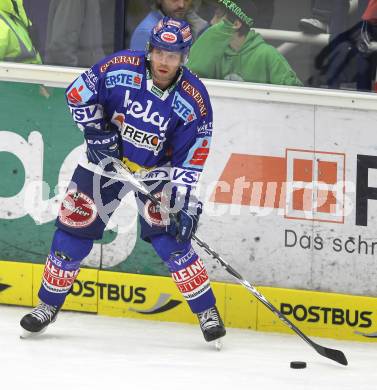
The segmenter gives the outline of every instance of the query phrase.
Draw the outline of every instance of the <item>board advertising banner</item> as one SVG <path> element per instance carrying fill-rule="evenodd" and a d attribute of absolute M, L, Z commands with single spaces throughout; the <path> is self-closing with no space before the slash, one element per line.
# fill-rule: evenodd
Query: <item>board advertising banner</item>
<path fill-rule="evenodd" d="M 211 150 L 198 188 L 205 205 L 197 234 L 206 241 L 247 279 L 259 285 L 377 296 L 375 255 L 377 243 L 376 218 L 377 152 L 372 140 L 377 111 L 266 101 L 213 97 L 215 123 Z M 31 84 L 0 82 L 0 102 L 3 108 L 0 119 L 0 152 L 2 183 L 0 191 L 0 249 L 3 259 L 43 263 L 48 252 L 58 208 L 73 170 L 84 147 L 81 133 L 74 125 L 66 105 L 63 88 L 49 88 Z M 157 275 L 168 275 L 166 267 L 149 246 L 138 238 L 137 212 L 134 199 L 131 193 L 110 219 L 104 239 L 96 244 L 83 266 L 116 271 Z M 203 255 L 212 281 L 234 281 L 217 264 Z M 197 130 L 205 135 L 209 131 L 209 123 Z"/>

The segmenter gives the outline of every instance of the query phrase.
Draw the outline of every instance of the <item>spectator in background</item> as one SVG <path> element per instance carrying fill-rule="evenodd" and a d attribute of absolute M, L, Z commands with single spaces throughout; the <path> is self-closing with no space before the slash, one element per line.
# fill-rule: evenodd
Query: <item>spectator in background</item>
<path fill-rule="evenodd" d="M 256 15 L 253 15 L 253 27 L 257 29 L 270 29 L 273 21 L 275 9 L 275 0 L 251 0 L 255 6 L 256 10 Z M 213 21 L 214 15 L 217 11 L 218 7 L 216 0 L 201 0 L 199 8 L 197 12 L 205 19 L 209 21 L 211 25 L 215 24 Z M 223 14 L 223 10 L 218 10 Z"/>
<path fill-rule="evenodd" d="M 325 33 L 329 33 L 331 52 L 329 52 L 329 61 L 323 74 L 318 80 L 314 80 L 314 83 L 324 84 L 331 88 L 340 88 L 342 83 L 349 83 L 351 78 L 350 75 L 353 65 L 350 59 L 350 47 L 348 43 L 339 39 L 345 31 L 349 29 L 350 23 L 349 18 L 350 4 L 350 0 L 313 0 L 313 18 L 305 19 L 300 19 L 299 28 L 304 32 L 314 34 Z M 313 82 L 310 79 L 309 85 Z M 318 59 L 322 56 L 320 53 Z"/>
<path fill-rule="evenodd" d="M 363 91 L 373 91 L 377 92 L 376 76 L 377 58 L 377 0 L 369 0 L 368 4 L 362 16 L 362 21 L 360 27 L 360 34 L 356 43 L 359 52 L 358 61 L 358 68 L 356 81 L 357 83 L 357 89 Z"/>
<path fill-rule="evenodd" d="M 24 8 L 28 17 L 32 24 L 28 30 L 34 46 L 40 54 L 43 62 L 45 55 L 45 47 L 47 27 L 48 17 L 48 12 L 50 0 L 28 0 L 24 2 Z"/>
<path fill-rule="evenodd" d="M 100 5 L 98 0 L 51 0 L 49 11 L 46 42 L 46 52 L 45 63 L 55 65 L 88 67 L 105 56 L 102 46 L 102 35 Z"/>
<path fill-rule="evenodd" d="M 130 48 L 134 50 L 144 50 L 148 41 L 152 29 L 157 23 L 161 19 L 165 16 L 186 20 L 191 26 L 194 41 L 202 31 L 207 27 L 208 23 L 195 12 L 193 8 L 193 0 L 155 0 L 152 11 L 144 18 L 136 28 L 131 38 Z"/>
<path fill-rule="evenodd" d="M 307 18 L 302 18 L 299 22 L 299 26 L 300 30 L 306 33 L 313 34 L 325 33 L 329 33 L 329 22 L 331 17 L 333 4 L 333 0 L 312 0 L 311 5 L 312 13 L 311 17 Z"/>
<path fill-rule="evenodd" d="M 146 16 L 150 13 L 152 1 L 150 0 L 139 0 L 136 2 L 128 1 L 126 4 L 126 14 L 125 29 L 125 33 L 124 48 L 131 48 L 131 38 L 136 28 Z"/>
<path fill-rule="evenodd" d="M 326 85 L 330 88 L 341 88 L 345 83 L 350 84 L 356 84 L 356 89 L 362 91 L 370 91 L 374 88 L 374 84 L 377 60 L 377 0 L 370 0 L 368 1 L 359 1 L 358 5 L 357 16 L 358 20 L 350 27 L 331 37 L 330 43 L 326 47 L 321 50 L 316 59 L 315 64 L 317 72 L 309 81 L 309 85 L 320 86 Z"/>
<path fill-rule="evenodd" d="M 0 61 L 7 61 L 37 64 L 42 64 L 41 58 L 38 52 L 35 48 L 28 32 L 31 23 L 27 16 L 23 6 L 23 0 L 0 0 Z"/>
<path fill-rule="evenodd" d="M 261 83 L 302 86 L 301 82 L 284 57 L 272 46 L 266 43 L 258 33 L 250 29 L 254 22 L 251 16 L 256 14 L 255 5 L 249 0 L 240 0 L 236 3 L 232 1 L 218 0 L 221 5 L 224 16 L 221 21 L 206 30 L 193 45 L 187 66 L 200 77 L 216 79 L 234 80 Z"/>
<path fill-rule="evenodd" d="M 271 28 L 272 23 L 274 15 L 275 7 L 275 0 L 255 0 L 253 1 L 257 9 L 257 16 L 253 18 L 254 20 L 254 25 L 252 25 L 256 28 L 263 28 L 267 29 Z"/>
<path fill-rule="evenodd" d="M 341 33 L 347 29 L 347 19 L 350 8 L 350 0 L 312 0 L 312 17 L 308 18 L 304 18 L 300 20 L 299 25 L 300 30 L 306 33 L 312 34 L 329 33 L 332 35 Z"/>

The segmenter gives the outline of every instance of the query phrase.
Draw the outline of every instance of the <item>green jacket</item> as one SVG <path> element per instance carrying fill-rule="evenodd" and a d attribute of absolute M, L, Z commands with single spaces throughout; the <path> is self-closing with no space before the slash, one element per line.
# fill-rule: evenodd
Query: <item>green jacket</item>
<path fill-rule="evenodd" d="M 28 32 L 28 27 L 29 22 L 27 18 L 21 3 L 21 8 L 19 5 L 19 14 L 4 5 L 7 5 L 7 1 L 0 0 L 3 3 L 0 7 L 0 61 L 7 61 L 27 63 L 38 64 L 42 63 L 41 58 L 38 52 L 34 47 Z"/>
<path fill-rule="evenodd" d="M 190 57 L 187 66 L 200 77 L 218 79 L 234 80 L 281 85 L 302 86 L 301 82 L 286 60 L 275 48 L 264 41 L 261 35 L 252 30 L 248 34 L 245 41 L 239 51 L 237 52 L 228 45 L 234 31 L 232 24 L 227 21 L 222 21 L 206 30 L 197 40 L 194 44 L 190 52 Z"/>

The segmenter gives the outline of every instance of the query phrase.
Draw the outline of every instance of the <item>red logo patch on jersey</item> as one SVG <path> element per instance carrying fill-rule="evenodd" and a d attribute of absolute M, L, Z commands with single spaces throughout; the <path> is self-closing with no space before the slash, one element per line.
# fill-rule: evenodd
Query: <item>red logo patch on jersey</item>
<path fill-rule="evenodd" d="M 187 122 L 190 122 L 194 120 L 194 116 L 191 112 L 191 114 L 189 114 L 187 118 Z"/>
<path fill-rule="evenodd" d="M 67 97 L 70 103 L 74 104 L 83 102 L 82 101 L 82 98 L 80 94 L 80 92 L 82 92 L 84 88 L 84 87 L 82 84 L 79 88 L 73 87 L 69 92 L 67 95 Z"/>
<path fill-rule="evenodd" d="M 123 124 L 125 121 L 125 115 L 122 113 L 118 113 L 115 109 L 115 111 L 112 118 L 111 119 L 111 123 L 115 124 L 119 130 L 122 129 Z"/>
<path fill-rule="evenodd" d="M 144 217 L 147 221 L 149 223 L 156 226 L 165 226 L 166 222 L 163 218 L 160 211 L 160 207 L 155 205 L 149 200 L 147 200 L 145 204 L 144 211 Z M 159 193 L 155 194 L 155 196 L 160 202 L 161 200 L 161 193 Z"/>
<path fill-rule="evenodd" d="M 139 76 L 135 76 L 133 80 L 136 85 L 140 85 L 141 83 L 141 78 Z"/>
<path fill-rule="evenodd" d="M 59 212 L 59 221 L 65 225 L 74 228 L 83 228 L 88 226 L 96 219 L 97 215 L 97 209 L 92 199 L 84 193 L 73 190 L 69 190 L 66 195 L 61 205 Z"/>
<path fill-rule="evenodd" d="M 204 165 L 209 154 L 208 142 L 205 138 L 205 140 L 203 140 L 202 145 L 195 150 L 193 154 L 192 159 L 188 162 L 192 165 L 197 166 L 202 166 Z"/>

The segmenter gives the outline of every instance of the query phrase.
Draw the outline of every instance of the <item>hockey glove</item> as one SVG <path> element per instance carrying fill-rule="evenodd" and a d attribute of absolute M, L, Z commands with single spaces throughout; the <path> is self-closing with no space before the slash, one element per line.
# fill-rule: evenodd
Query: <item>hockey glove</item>
<path fill-rule="evenodd" d="M 200 215 L 202 212 L 202 202 L 198 201 L 194 207 L 190 207 L 189 209 L 185 208 L 182 209 L 176 213 L 170 215 L 170 222 L 167 228 L 167 232 L 174 237 L 175 237 L 178 242 L 182 242 L 189 241 L 195 233 L 197 229 Z"/>
<path fill-rule="evenodd" d="M 112 164 L 109 164 L 108 161 L 104 162 L 102 161 L 108 158 L 120 159 L 119 136 L 116 130 L 106 131 L 101 129 L 97 129 L 93 127 L 85 127 L 84 132 L 84 137 L 86 141 L 87 145 L 87 149 L 86 153 L 89 162 L 100 165 L 104 170 L 112 170 Z"/>

